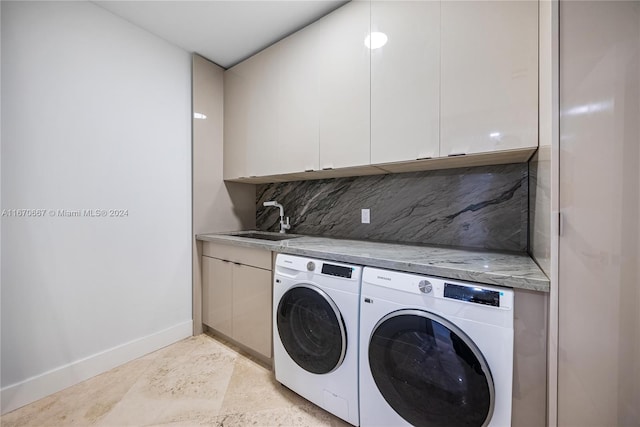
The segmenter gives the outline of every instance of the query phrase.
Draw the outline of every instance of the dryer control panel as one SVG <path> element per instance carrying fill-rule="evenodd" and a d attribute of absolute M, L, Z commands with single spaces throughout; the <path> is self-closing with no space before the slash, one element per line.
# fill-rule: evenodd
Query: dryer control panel
<path fill-rule="evenodd" d="M 455 304 L 463 303 L 503 310 L 511 310 L 513 306 L 513 290 L 490 285 L 463 282 L 446 279 L 367 267 L 363 273 L 363 282 L 381 288 L 391 289 L 409 294 L 420 295 L 425 301 L 430 299 Z"/>

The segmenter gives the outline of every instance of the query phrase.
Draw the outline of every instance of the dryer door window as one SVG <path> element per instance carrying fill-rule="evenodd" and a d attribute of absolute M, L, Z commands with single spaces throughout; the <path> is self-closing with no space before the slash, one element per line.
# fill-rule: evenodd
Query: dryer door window
<path fill-rule="evenodd" d="M 391 407 L 405 420 L 415 426 L 487 426 L 493 412 L 494 402 L 494 385 L 488 365 L 477 347 L 465 333 L 444 318 L 421 310 L 401 310 L 385 316 L 375 327 L 370 340 L 368 356 L 372 375 L 379 390 Z"/>
<path fill-rule="evenodd" d="M 305 284 L 292 287 L 282 297 L 278 306 L 276 318 L 277 328 L 280 339 L 289 356 L 301 367 L 307 371 L 317 374 L 325 374 L 333 371 L 340 366 L 346 353 L 347 339 L 344 323 L 341 314 L 332 299 L 322 290 L 314 286 Z"/>

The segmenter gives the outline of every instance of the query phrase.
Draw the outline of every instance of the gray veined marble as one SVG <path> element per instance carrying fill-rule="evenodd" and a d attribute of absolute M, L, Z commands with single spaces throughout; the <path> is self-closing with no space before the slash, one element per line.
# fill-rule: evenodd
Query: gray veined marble
<path fill-rule="evenodd" d="M 276 252 L 394 270 L 403 271 L 471 282 L 497 285 L 545 292 L 549 292 L 549 280 L 531 258 L 526 253 L 516 253 L 480 250 L 474 250 L 433 246 L 396 244 L 304 236 L 297 236 L 289 240 L 273 241 L 250 238 L 248 232 L 232 232 L 228 233 L 197 235 L 199 240 L 245 247 L 260 248 Z"/>
<path fill-rule="evenodd" d="M 262 202 L 276 199 L 285 206 L 286 215 L 291 217 L 292 232 L 307 235 L 369 240 L 469 247 L 523 252 L 527 250 L 528 187 L 527 163 L 515 164 L 348 178 L 267 184 L 257 186 L 257 229 L 267 231 L 278 231 L 278 210 L 263 207 Z M 371 224 L 361 224 L 361 211 L 364 207 L 371 210 Z"/>

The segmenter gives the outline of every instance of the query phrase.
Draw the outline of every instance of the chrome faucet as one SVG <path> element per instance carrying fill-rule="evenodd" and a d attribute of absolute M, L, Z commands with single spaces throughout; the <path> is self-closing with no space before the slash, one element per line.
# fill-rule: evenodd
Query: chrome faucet
<path fill-rule="evenodd" d="M 286 230 L 290 229 L 289 217 L 286 217 L 286 221 L 285 223 L 284 209 L 283 205 L 279 204 L 277 201 L 273 200 L 274 201 L 267 201 L 263 203 L 263 206 L 268 207 L 278 207 L 280 210 L 280 233 L 286 233 Z"/>

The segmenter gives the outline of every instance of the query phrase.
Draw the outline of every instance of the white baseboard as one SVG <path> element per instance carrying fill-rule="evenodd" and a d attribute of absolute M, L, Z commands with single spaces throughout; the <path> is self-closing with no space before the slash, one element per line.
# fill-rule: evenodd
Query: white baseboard
<path fill-rule="evenodd" d="M 0 406 L 2 415 L 6 413 L 102 373 L 192 335 L 194 323 L 190 320 L 142 338 L 126 343 L 33 377 L 18 383 L 0 389 Z"/>

